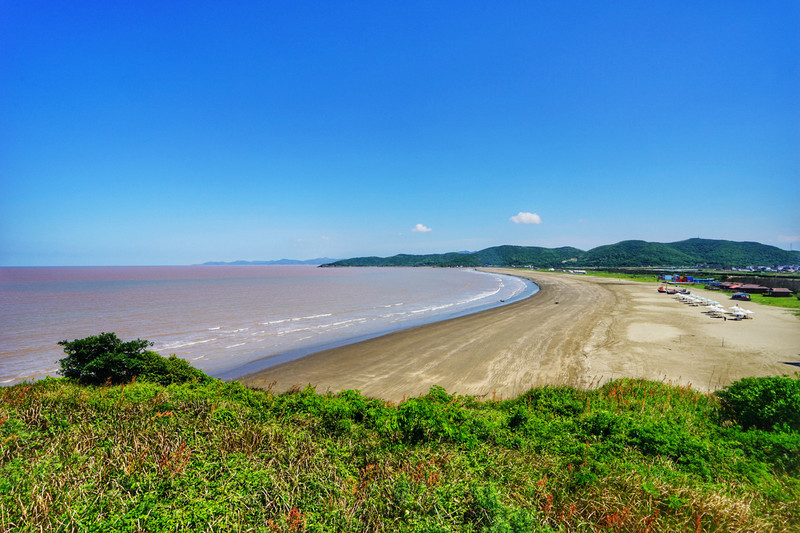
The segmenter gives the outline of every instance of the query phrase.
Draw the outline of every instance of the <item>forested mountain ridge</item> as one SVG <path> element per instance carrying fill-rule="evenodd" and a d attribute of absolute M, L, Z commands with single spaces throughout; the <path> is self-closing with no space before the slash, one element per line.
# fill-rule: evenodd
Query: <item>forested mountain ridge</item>
<path fill-rule="evenodd" d="M 572 247 L 548 248 L 505 245 L 487 248 L 474 253 L 454 252 L 439 254 L 416 255 L 402 254 L 389 257 L 363 257 L 337 261 L 322 266 L 412 266 L 465 267 L 488 266 L 529 266 L 543 268 L 570 266 L 605 267 L 683 266 L 705 265 L 738 267 L 800 264 L 800 251 L 788 251 L 772 246 L 754 242 L 741 242 L 693 238 L 671 243 L 662 243 L 632 240 L 601 246 L 585 251 Z"/>

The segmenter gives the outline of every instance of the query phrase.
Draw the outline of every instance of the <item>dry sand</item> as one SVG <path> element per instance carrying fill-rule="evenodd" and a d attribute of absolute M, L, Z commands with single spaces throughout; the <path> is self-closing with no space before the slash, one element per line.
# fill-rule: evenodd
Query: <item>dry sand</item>
<path fill-rule="evenodd" d="M 485 269 L 532 279 L 542 288 L 539 293 L 523 301 L 458 318 L 403 330 L 370 340 L 324 351 L 243 377 L 239 380 L 250 386 L 267 387 L 272 383 L 275 391 L 313 384 L 318 392 L 360 389 L 365 395 L 395 401 L 425 393 L 434 385 L 444 386 L 450 393 L 509 398 L 540 385 L 597 386 L 613 378 L 628 377 L 667 381 L 705 391 L 715 390 L 741 377 L 789 374 L 799 369 L 783 362 L 800 362 L 800 320 L 789 310 L 751 304 L 741 306 L 755 312 L 753 320 L 731 321 L 702 314 L 703 308 L 685 305 L 672 296 L 656 292 L 657 284 L 568 274 Z M 693 293 L 713 298 L 724 295 L 695 289 Z M 720 300 L 726 307 L 734 303 Z"/>

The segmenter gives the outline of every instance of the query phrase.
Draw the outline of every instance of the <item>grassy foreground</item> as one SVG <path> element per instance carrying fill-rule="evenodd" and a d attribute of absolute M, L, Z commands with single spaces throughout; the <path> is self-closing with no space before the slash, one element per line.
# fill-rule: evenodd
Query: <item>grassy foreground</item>
<path fill-rule="evenodd" d="M 800 433 L 793 422 L 761 429 L 744 427 L 720 410 L 720 398 L 664 383 L 633 380 L 612 381 L 599 389 L 537 388 L 513 400 L 497 402 L 450 395 L 440 388 L 396 406 L 349 391 L 321 396 L 309 388 L 281 395 L 216 381 L 164 386 L 145 382 L 116 386 L 79 386 L 62 378 L 0 389 L 0 528 L 4 531 L 445 531 L 800 531 Z M 770 405 L 766 411 L 800 412 L 791 394 L 787 405 Z M 751 389 L 736 394 L 750 406 Z M 798 379 L 783 378 L 792 386 Z"/>

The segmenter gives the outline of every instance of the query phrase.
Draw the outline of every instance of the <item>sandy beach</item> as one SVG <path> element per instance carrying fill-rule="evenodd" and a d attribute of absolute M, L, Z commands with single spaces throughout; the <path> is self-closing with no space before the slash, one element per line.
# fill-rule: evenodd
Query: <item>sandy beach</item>
<path fill-rule="evenodd" d="M 716 390 L 742 377 L 790 374 L 799 369 L 784 362 L 800 362 L 800 320 L 789 310 L 745 303 L 741 306 L 755 312 L 753 320 L 732 321 L 703 315 L 703 308 L 689 306 L 668 295 L 656 292 L 658 284 L 569 274 L 496 269 L 485 270 L 531 278 L 542 288 L 538 294 L 519 302 L 462 317 L 399 331 L 385 336 L 320 352 L 240 378 L 248 386 L 269 387 L 278 392 L 297 386 L 314 385 L 319 393 L 356 388 L 366 395 L 396 401 L 426 393 L 433 384 L 445 387 L 448 392 L 486 397 L 509 398 L 540 385 L 597 386 L 613 378 L 628 377 L 667 381 L 705 391 Z M 692 293 L 719 299 L 726 307 L 734 305 L 722 294 L 695 289 Z"/>

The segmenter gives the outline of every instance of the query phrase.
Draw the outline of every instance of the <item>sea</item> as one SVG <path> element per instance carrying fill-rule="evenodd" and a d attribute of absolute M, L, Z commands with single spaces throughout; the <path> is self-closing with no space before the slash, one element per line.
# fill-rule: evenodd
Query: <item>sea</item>
<path fill-rule="evenodd" d="M 456 268 L 321 268 L 313 266 L 200 265 L 151 267 L 0 267 L 0 386 L 58 375 L 58 360 L 65 356 L 57 341 L 72 340 L 105 332 L 115 332 L 122 340 L 145 339 L 154 343 L 152 349 L 163 355 L 175 354 L 216 378 L 231 379 L 328 348 L 344 345 L 401 329 L 463 315 L 523 299 L 539 290 L 533 282 L 516 277 Z"/>

